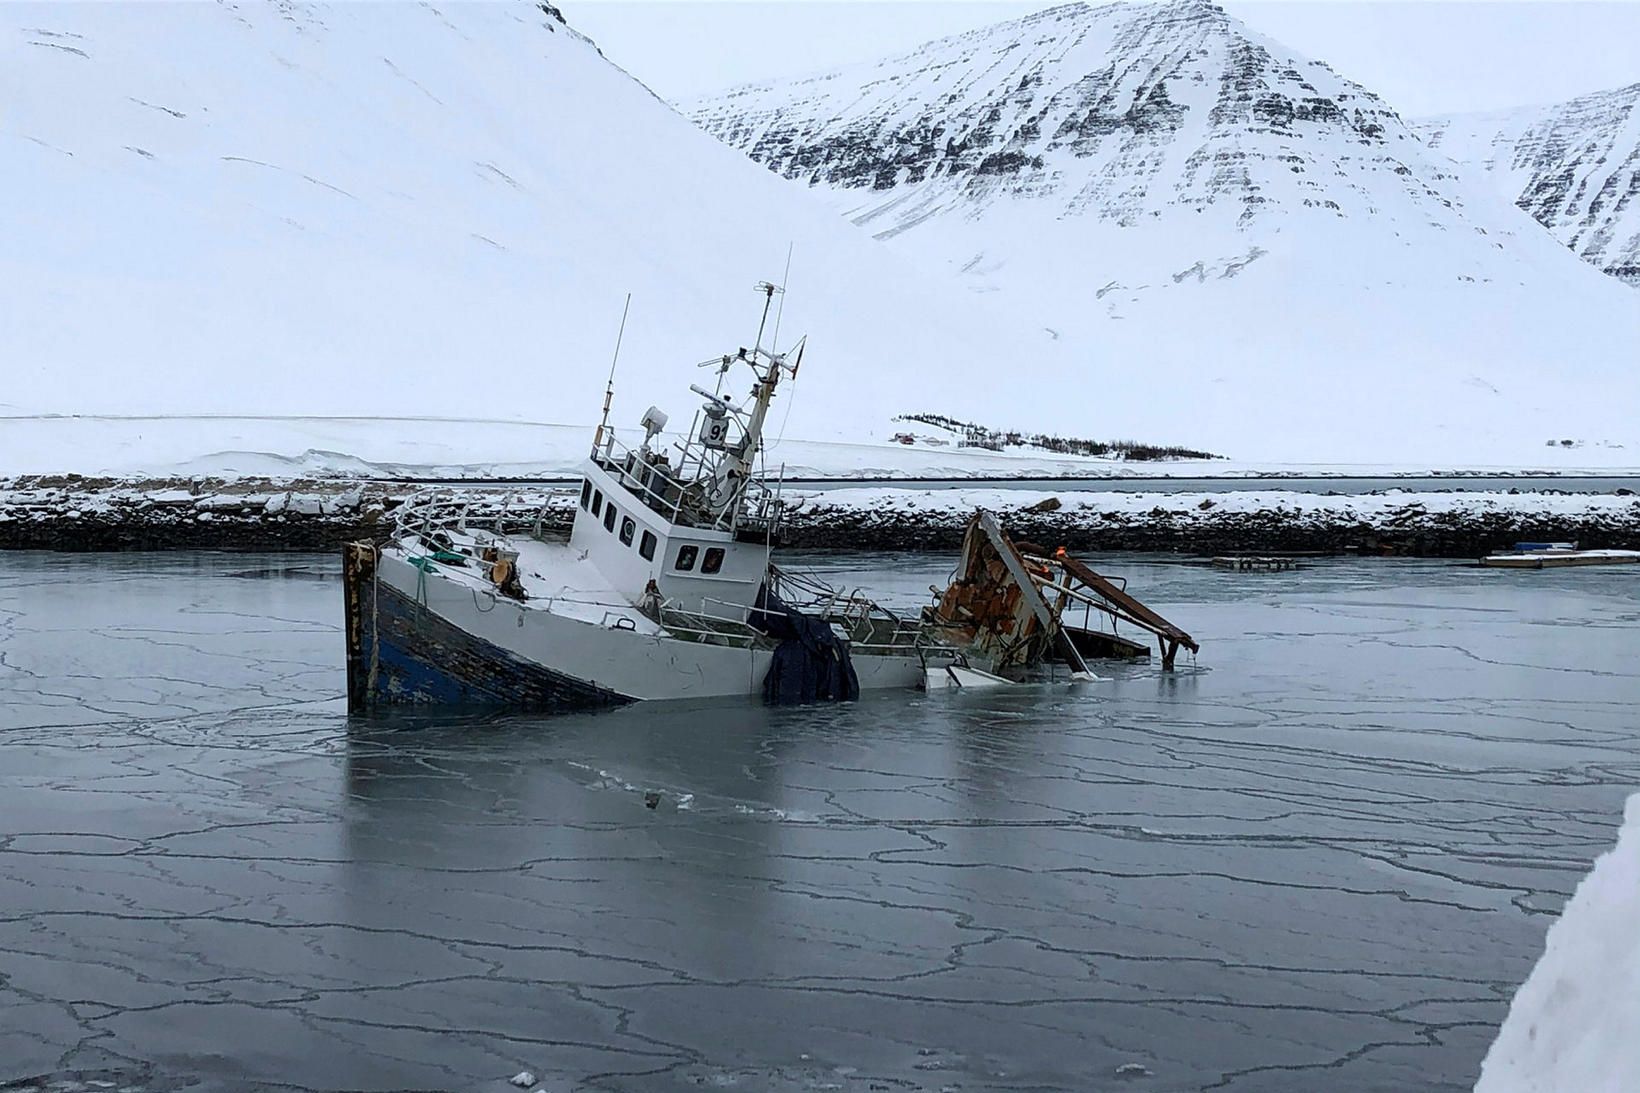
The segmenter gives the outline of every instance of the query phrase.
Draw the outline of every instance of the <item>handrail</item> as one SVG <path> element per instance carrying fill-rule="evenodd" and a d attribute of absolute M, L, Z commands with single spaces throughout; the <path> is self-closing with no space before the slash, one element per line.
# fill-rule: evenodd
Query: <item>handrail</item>
<path fill-rule="evenodd" d="M 657 463 L 644 461 L 641 452 L 621 443 L 611 430 L 604 441 L 602 453 L 594 449 L 593 460 L 598 466 L 615 477 L 620 485 L 641 499 L 651 509 L 677 523 L 684 522 L 684 503 L 690 490 L 698 486 L 701 480 L 685 482 Z M 701 521 L 702 526 L 715 530 L 735 530 L 744 523 L 765 526 L 772 532 L 779 525 L 784 505 L 778 494 L 756 476 L 741 481 L 739 497 L 735 505 L 715 517 Z M 672 500 L 654 490 L 652 483 L 657 476 L 677 494 Z M 635 461 L 649 470 L 650 482 L 643 481 L 629 468 Z M 689 449 L 685 446 L 677 468 L 680 472 L 689 463 Z"/>

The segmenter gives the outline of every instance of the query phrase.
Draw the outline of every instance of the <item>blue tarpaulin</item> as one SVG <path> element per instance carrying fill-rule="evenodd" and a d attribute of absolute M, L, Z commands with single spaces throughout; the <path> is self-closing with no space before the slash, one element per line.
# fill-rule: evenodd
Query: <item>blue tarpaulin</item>
<path fill-rule="evenodd" d="M 764 585 L 749 619 L 753 626 L 780 641 L 763 684 L 763 697 L 766 704 L 783 705 L 833 701 L 851 701 L 859 696 L 859 684 L 846 643 L 838 638 L 827 623 L 810 617 L 784 603 Z"/>

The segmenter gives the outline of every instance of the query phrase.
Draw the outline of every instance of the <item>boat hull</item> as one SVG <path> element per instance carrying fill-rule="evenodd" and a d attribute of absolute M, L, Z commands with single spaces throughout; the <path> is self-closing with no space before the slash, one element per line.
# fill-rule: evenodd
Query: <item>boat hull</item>
<path fill-rule="evenodd" d="M 773 655 L 772 649 L 726 646 L 637 631 L 626 626 L 585 621 L 448 580 L 368 544 L 350 544 L 344 554 L 349 709 L 358 712 L 380 705 L 433 704 L 489 706 L 552 713 L 611 707 L 637 701 L 760 695 Z M 915 687 L 924 682 L 926 665 L 916 656 L 880 656 L 855 652 L 851 658 L 862 690 Z M 944 666 L 943 657 L 927 666 Z"/>
<path fill-rule="evenodd" d="M 349 709 L 356 712 L 380 704 L 472 705 L 501 706 L 539 712 L 569 712 L 623 705 L 634 699 L 617 691 L 538 664 L 459 626 L 421 604 L 390 581 L 379 580 L 380 555 L 372 547 L 348 546 L 344 566 L 347 630 L 347 670 Z"/>

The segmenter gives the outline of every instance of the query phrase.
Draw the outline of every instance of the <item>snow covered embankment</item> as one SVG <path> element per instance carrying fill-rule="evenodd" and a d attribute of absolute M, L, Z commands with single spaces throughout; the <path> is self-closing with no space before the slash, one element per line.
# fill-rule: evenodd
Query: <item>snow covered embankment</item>
<path fill-rule="evenodd" d="M 1545 952 L 1512 1001 L 1507 1018 L 1486 1057 L 1475 1093 L 1530 1093 L 1632 1091 L 1640 1087 L 1640 937 L 1640 793 L 1629 798 L 1624 825 L 1615 848 L 1599 858 L 1547 935 Z"/>
<path fill-rule="evenodd" d="M 1048 492 L 1006 489 L 911 490 L 878 488 L 838 488 L 822 491 L 789 491 L 785 542 L 797 548 L 955 550 L 976 506 L 993 510 L 1016 537 L 1083 550 L 1167 551 L 1200 554 L 1289 551 L 1389 553 L 1473 558 L 1520 540 L 1574 540 L 1589 548 L 1640 546 L 1640 500 L 1632 496 L 1554 493 L 1440 492 L 1331 496 L 1281 491 L 1212 493 Z M 410 486 L 335 480 L 211 479 L 128 480 L 55 477 L 0 480 L 0 549 L 118 550 L 149 549 L 328 550 L 350 539 L 382 535 L 394 508 L 414 490 Z M 572 493 L 560 487 L 482 487 L 452 489 L 476 518 L 505 511 L 558 533 L 567 530 L 575 507 Z"/>
<path fill-rule="evenodd" d="M 995 511 L 1014 536 L 1084 550 L 1181 551 L 1199 553 L 1266 551 L 1361 551 L 1451 557 L 1476 557 L 1521 540 L 1577 541 L 1588 548 L 1622 547 L 1640 543 L 1640 500 L 1631 495 L 1441 491 L 1416 493 L 1395 490 L 1349 497 L 1272 490 L 1207 493 L 1103 492 L 1041 492 L 1009 489 L 909 490 L 847 488 L 795 495 L 802 505 L 788 521 L 788 541 L 797 546 L 864 546 L 893 549 L 956 548 L 967 520 L 977 505 Z"/>
<path fill-rule="evenodd" d="M 349 540 L 382 537 L 391 525 L 389 514 L 410 491 L 381 484 L 323 480 L 223 479 L 134 480 L 40 477 L 0 481 L 0 549 L 45 549 L 71 551 L 167 550 L 328 551 Z M 565 491 L 470 490 L 473 516 L 482 517 L 502 511 L 542 513 L 544 526 L 568 531 L 574 501 Z"/>

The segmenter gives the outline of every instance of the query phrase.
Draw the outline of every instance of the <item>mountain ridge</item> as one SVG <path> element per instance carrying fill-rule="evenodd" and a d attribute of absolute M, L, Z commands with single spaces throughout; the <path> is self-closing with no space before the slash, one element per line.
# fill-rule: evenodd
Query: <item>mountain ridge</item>
<path fill-rule="evenodd" d="M 1640 289 L 1640 84 L 1587 94 L 1560 103 L 1415 120 L 1412 128 L 1429 146 L 1461 163 L 1482 169 L 1495 183 L 1499 193 L 1534 218 L 1583 259 L 1611 275 Z"/>
<path fill-rule="evenodd" d="M 1175 0 L 1161 4 L 1067 4 L 929 43 L 870 64 L 848 66 L 791 81 L 773 106 L 732 107 L 778 86 L 768 81 L 735 87 L 682 108 L 702 127 L 785 177 L 838 189 L 885 190 L 944 179 L 962 181 L 976 198 L 998 185 L 1041 193 L 1055 184 L 1044 156 L 1060 151 L 1082 159 L 1100 154 L 1106 137 L 1130 138 L 1178 130 L 1188 111 L 1173 95 L 1202 76 L 1188 68 L 1212 37 L 1230 42 L 1222 80 L 1209 104 L 1214 127 L 1237 123 L 1249 131 L 1295 133 L 1307 126 L 1334 125 L 1364 146 L 1409 140 L 1392 108 L 1317 60 L 1300 67 L 1276 61 L 1263 38 L 1248 31 L 1209 0 Z M 1132 201 L 1163 162 L 1126 157 L 1120 147 L 1091 183 L 1107 183 L 1113 193 L 1085 187 L 1071 195 L 1064 211 L 1077 212 L 1113 195 L 1131 200 L 1118 216 L 1148 211 Z M 1234 182 L 1247 170 L 1245 149 L 1208 147 L 1194 149 L 1182 172 L 1196 188 L 1180 196 L 1198 208 L 1208 204 L 1201 187 Z M 1262 201 L 1250 183 L 1235 190 L 1245 216 L 1255 216 Z M 949 70 L 965 65 L 960 89 L 940 87 Z M 841 111 L 849 121 L 839 129 L 821 116 Z M 913 95 L 925 109 L 907 114 L 900 104 Z M 1277 169 L 1296 173 L 1298 159 L 1289 155 Z M 1333 83 L 1327 95 L 1309 80 L 1310 76 Z M 1073 70 L 1043 90 L 1060 66 Z M 1076 64 L 1090 57 L 1099 66 L 1087 72 Z M 1160 55 L 1142 70 L 1147 49 Z"/>

